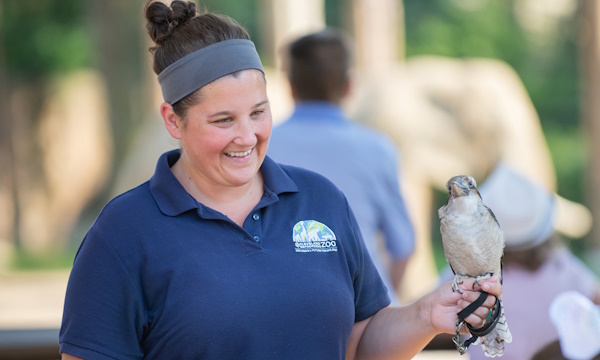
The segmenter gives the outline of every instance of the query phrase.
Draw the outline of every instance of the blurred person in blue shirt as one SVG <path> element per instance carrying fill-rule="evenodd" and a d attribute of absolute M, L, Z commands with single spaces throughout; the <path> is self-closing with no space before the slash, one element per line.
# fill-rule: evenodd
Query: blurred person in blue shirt
<path fill-rule="evenodd" d="M 350 69 L 352 57 L 351 43 L 345 33 L 330 28 L 306 35 L 293 41 L 286 50 L 286 69 L 295 105 L 293 113 L 285 122 L 274 128 L 270 141 L 268 153 L 275 161 L 308 169 L 324 175 L 332 181 L 344 192 L 355 214 L 368 250 L 388 290 L 393 304 L 398 304 L 398 290 L 409 258 L 414 251 L 415 237 L 413 228 L 400 192 L 397 148 L 387 136 L 372 129 L 351 121 L 344 113 L 341 104 L 351 90 Z"/>

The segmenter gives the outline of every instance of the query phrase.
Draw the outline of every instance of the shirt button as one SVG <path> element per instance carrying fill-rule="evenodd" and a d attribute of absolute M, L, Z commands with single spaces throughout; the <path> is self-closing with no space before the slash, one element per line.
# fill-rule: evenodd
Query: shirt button
<path fill-rule="evenodd" d="M 260 241 L 260 237 L 259 236 L 255 236 L 252 238 L 256 241 L 254 242 L 259 242 Z"/>
<path fill-rule="evenodd" d="M 258 213 L 254 213 L 252 217 L 254 220 L 259 220 L 260 216 Z"/>

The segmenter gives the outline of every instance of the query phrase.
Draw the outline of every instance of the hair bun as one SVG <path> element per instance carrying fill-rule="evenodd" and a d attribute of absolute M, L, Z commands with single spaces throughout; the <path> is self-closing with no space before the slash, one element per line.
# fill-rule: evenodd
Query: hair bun
<path fill-rule="evenodd" d="M 174 28 L 178 25 L 182 24 L 196 15 L 196 5 L 191 1 L 186 1 L 177 0 L 172 2 L 171 6 L 172 12 L 172 28 Z"/>
<path fill-rule="evenodd" d="M 173 30 L 195 16 L 197 12 L 195 3 L 191 1 L 173 0 L 170 7 L 159 1 L 150 0 L 147 4 L 145 10 L 145 14 L 147 21 L 147 29 L 150 36 L 153 41 L 158 44 L 169 38 Z"/>

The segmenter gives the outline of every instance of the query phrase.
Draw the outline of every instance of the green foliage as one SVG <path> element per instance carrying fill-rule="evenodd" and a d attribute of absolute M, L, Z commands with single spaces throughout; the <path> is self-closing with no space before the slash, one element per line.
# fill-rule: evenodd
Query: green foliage
<path fill-rule="evenodd" d="M 91 43 L 87 31 L 84 14 L 87 2 L 78 0 L 8 0 L 0 3 L 0 34 L 7 71 L 11 74 L 29 77 L 36 77 L 86 66 L 91 63 Z"/>
<path fill-rule="evenodd" d="M 246 28 L 246 29 L 259 50 L 262 46 L 262 42 L 259 34 L 261 29 L 262 22 L 267 19 L 261 18 L 265 15 L 261 13 L 261 6 L 259 0 L 242 1 L 236 0 L 205 0 L 195 3 L 201 4 L 199 8 L 201 11 L 204 7 L 209 11 L 224 14 L 234 19 Z"/>
<path fill-rule="evenodd" d="M 406 52 L 408 57 L 417 55 L 432 54 L 453 57 L 484 57 L 504 60 L 514 68 L 520 76 L 539 114 L 544 127 L 577 127 L 579 118 L 578 85 L 575 16 L 558 22 L 557 26 L 550 39 L 541 39 L 525 31 L 519 24 L 515 16 L 514 1 L 496 1 L 404 0 L 406 19 Z M 470 7 L 463 6 L 470 3 Z"/>
<path fill-rule="evenodd" d="M 432 250 L 434 263 L 438 272 L 442 271 L 448 264 L 445 257 L 440 229 L 440 222 L 438 214 L 438 209 L 447 203 L 448 193 L 438 189 L 434 189 L 432 201 L 432 207 L 430 229 Z"/>
<path fill-rule="evenodd" d="M 553 129 L 545 131 L 545 135 L 555 167 L 561 171 L 557 172 L 558 193 L 565 198 L 585 204 L 584 191 L 584 182 L 582 178 L 582 173 L 587 161 L 587 155 L 585 143 L 582 140 L 582 135 L 579 129 Z"/>
<path fill-rule="evenodd" d="M 435 54 L 453 57 L 467 57 L 516 58 L 522 52 L 523 40 L 523 35 L 515 24 L 515 20 L 511 15 L 510 2 L 489 2 L 475 10 L 467 11 L 454 5 L 453 1 L 437 0 L 424 2 L 417 0 L 405 0 L 407 42 L 406 49 L 408 56 L 420 54 Z"/>
<path fill-rule="evenodd" d="M 51 251 L 53 252 L 40 253 L 30 252 L 22 250 L 16 252 L 11 262 L 11 269 L 19 271 L 40 270 L 50 270 L 69 269 L 72 267 L 75 254 L 75 249 L 69 249 L 71 250 Z"/>
<path fill-rule="evenodd" d="M 344 18 L 346 10 L 345 11 L 344 5 L 348 6 L 348 4 L 342 0 L 324 0 L 325 12 L 325 21 L 328 26 L 339 28 L 344 28 L 345 24 L 345 20 Z"/>

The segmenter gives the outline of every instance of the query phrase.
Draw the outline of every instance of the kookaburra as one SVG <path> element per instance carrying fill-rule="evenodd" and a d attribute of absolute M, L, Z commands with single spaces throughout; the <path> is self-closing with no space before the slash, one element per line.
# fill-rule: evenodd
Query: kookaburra
<path fill-rule="evenodd" d="M 475 278 L 477 282 L 495 275 L 502 281 L 502 262 L 504 247 L 503 233 L 493 212 L 484 204 L 473 177 L 466 175 L 458 175 L 448 180 L 446 184 L 449 194 L 447 204 L 439 208 L 440 227 L 445 255 L 447 261 L 455 275 L 452 285 L 453 290 L 461 292 L 459 286 L 464 278 Z M 481 336 L 481 345 L 486 355 L 490 357 L 501 356 L 504 351 L 504 344 L 512 342 L 512 337 L 508 328 L 500 299 L 498 299 L 499 305 L 495 307 L 494 314 L 485 323 L 483 329 L 490 322 L 497 320 L 490 332 Z M 472 334 L 476 334 L 478 329 L 470 329 Z"/>

